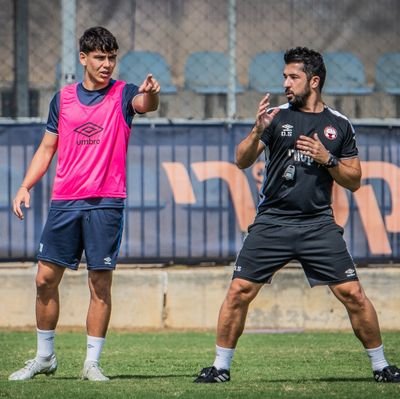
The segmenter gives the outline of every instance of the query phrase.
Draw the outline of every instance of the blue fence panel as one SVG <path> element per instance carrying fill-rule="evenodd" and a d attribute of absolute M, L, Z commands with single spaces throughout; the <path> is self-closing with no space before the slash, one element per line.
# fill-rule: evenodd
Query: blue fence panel
<path fill-rule="evenodd" d="M 251 128 L 251 124 L 170 124 L 154 125 L 139 123 L 134 126 L 129 146 L 127 171 L 128 191 L 124 233 L 120 255 L 120 262 L 149 263 L 174 263 L 197 264 L 204 262 L 228 263 L 234 260 L 248 225 L 252 220 L 258 198 L 258 189 L 262 181 L 263 161 L 244 171 L 239 170 L 234 164 L 235 147 Z M 335 195 L 335 212 L 339 223 L 345 226 L 345 237 L 351 252 L 358 263 L 384 262 L 391 263 L 400 262 L 400 168 L 400 127 L 358 125 L 356 129 L 358 145 L 363 166 L 362 187 L 354 195 L 340 188 Z M 34 152 L 41 140 L 44 130 L 44 124 L 10 124 L 0 126 L 0 261 L 33 260 L 47 214 L 54 171 L 54 162 L 50 170 L 32 191 L 31 209 L 27 211 L 23 223 L 11 214 L 11 201 L 21 182 Z"/>

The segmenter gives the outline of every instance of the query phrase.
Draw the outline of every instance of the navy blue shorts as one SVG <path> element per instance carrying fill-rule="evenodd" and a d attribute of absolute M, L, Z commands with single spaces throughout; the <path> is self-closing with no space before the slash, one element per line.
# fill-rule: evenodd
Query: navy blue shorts
<path fill-rule="evenodd" d="M 343 236 L 343 228 L 336 224 L 333 220 L 314 224 L 282 225 L 270 222 L 267 215 L 259 215 L 249 229 L 235 263 L 233 278 L 239 278 L 258 283 L 270 283 L 274 274 L 290 261 L 296 260 L 300 262 L 310 285 L 328 285 L 347 281 L 358 280 L 356 269 L 352 258 L 348 251 Z"/>
<path fill-rule="evenodd" d="M 40 260 L 46 261 L 75 270 L 77 270 L 84 250 L 88 270 L 115 270 L 122 235 L 124 208 L 101 208 L 86 210 L 70 210 L 50 209 L 47 221 L 43 230 L 37 257 Z"/>

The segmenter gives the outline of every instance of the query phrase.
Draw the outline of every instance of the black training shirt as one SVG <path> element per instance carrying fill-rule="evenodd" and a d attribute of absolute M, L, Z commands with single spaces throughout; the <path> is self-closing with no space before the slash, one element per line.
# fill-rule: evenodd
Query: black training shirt
<path fill-rule="evenodd" d="M 327 150 L 340 159 L 353 158 L 358 156 L 358 150 L 356 146 L 354 127 L 346 117 L 326 106 L 322 113 L 312 113 L 302 112 L 286 104 L 279 107 L 280 111 L 274 118 L 270 126 L 266 129 L 261 138 L 266 147 L 265 151 L 266 159 L 265 179 L 260 194 L 260 201 L 258 207 L 258 213 L 292 217 L 312 217 L 332 214 L 331 203 L 333 180 L 328 170 L 308 156 L 300 153 L 296 146 L 296 142 L 300 135 L 313 136 L 315 132 Z M 291 164 L 295 166 L 295 173 L 294 180 L 288 181 L 283 178 L 284 170 Z"/>

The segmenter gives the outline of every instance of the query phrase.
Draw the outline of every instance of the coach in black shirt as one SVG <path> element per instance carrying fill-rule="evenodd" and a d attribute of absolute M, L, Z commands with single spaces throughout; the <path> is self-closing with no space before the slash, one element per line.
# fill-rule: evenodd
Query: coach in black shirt
<path fill-rule="evenodd" d="M 379 382 L 400 382 L 400 370 L 394 365 L 390 366 L 385 358 L 376 311 L 364 291 L 358 279 L 356 268 L 343 238 L 343 229 L 335 223 L 331 202 L 333 181 L 354 192 L 360 187 L 361 169 L 353 126 L 346 117 L 326 106 L 321 97 L 326 71 L 322 56 L 313 50 L 298 47 L 287 51 L 284 56 L 285 66 L 283 73 L 285 93 L 289 103 L 269 110 L 269 94 L 260 101 L 254 127 L 248 135 L 238 146 L 236 156 L 238 168 L 244 169 L 252 165 L 264 150 L 266 158 L 265 177 L 255 220 L 250 226 L 234 267 L 233 278 L 220 311 L 217 331 L 216 356 L 213 366 L 202 369 L 195 381 L 199 383 L 225 382 L 230 380 L 230 367 L 237 342 L 243 331 L 249 304 L 265 283 L 270 283 L 274 274 L 291 260 L 299 260 L 310 285 L 328 285 L 332 292 L 346 307 L 354 333 L 363 345 L 370 359 L 375 380 Z"/>

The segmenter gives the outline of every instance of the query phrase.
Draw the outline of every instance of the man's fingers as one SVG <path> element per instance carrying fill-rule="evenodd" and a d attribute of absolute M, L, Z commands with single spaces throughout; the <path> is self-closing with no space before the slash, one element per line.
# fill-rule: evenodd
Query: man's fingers
<path fill-rule="evenodd" d="M 158 82 L 154 79 L 152 74 L 148 74 L 146 78 L 143 82 L 139 88 L 139 92 L 142 93 L 150 93 L 157 94 L 160 90 L 160 86 Z"/>
<path fill-rule="evenodd" d="M 140 93 L 145 92 L 146 92 L 150 89 L 147 88 L 151 87 L 152 83 L 152 78 L 153 80 L 152 74 L 148 74 L 147 76 L 141 85 L 140 84 L 139 91 Z"/>
<path fill-rule="evenodd" d="M 268 92 L 261 101 L 260 104 L 260 106 L 269 106 L 269 99 L 270 95 Z"/>
<path fill-rule="evenodd" d="M 318 134 L 319 133 L 314 133 L 313 137 L 316 141 L 320 141 Z"/>
<path fill-rule="evenodd" d="M 270 114 L 268 114 L 272 116 L 270 117 L 275 117 L 276 115 L 280 110 L 280 108 L 274 108 Z"/>
<path fill-rule="evenodd" d="M 300 143 L 300 141 L 304 143 L 308 143 L 310 144 L 314 143 L 315 140 L 311 137 L 303 135 L 300 135 L 298 140 Z"/>
<path fill-rule="evenodd" d="M 13 212 L 18 218 L 22 220 L 24 216 L 23 217 L 23 213 L 21 209 L 21 203 L 14 201 L 13 208 Z"/>
<path fill-rule="evenodd" d="M 30 197 L 29 192 L 24 193 L 21 189 L 21 191 L 19 191 L 15 198 L 13 202 L 13 212 L 18 218 L 22 220 L 24 218 L 24 214 L 22 210 L 22 206 L 26 207 L 24 208 L 29 208 L 30 206 Z"/>

